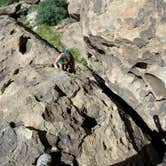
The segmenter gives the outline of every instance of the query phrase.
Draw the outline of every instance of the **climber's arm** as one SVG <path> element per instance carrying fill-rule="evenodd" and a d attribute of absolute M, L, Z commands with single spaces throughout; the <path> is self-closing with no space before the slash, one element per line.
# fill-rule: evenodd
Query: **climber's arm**
<path fill-rule="evenodd" d="M 55 60 L 54 64 L 59 68 L 59 64 L 58 63 L 62 58 L 63 54 L 60 54 Z"/>

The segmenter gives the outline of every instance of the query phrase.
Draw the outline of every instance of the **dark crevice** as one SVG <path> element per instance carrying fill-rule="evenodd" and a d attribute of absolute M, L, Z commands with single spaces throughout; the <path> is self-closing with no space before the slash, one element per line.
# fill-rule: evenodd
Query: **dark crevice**
<path fill-rule="evenodd" d="M 41 102 L 41 101 L 38 96 L 34 95 L 34 97 L 37 102 Z M 42 96 L 39 97 L 42 98 Z"/>
<path fill-rule="evenodd" d="M 81 126 L 81 128 L 82 126 L 87 134 L 91 134 L 92 128 L 96 126 L 97 124 L 97 123 L 96 119 L 91 117 L 87 115 L 83 112 L 81 112 L 81 114 L 84 118 L 84 120 Z"/>
<path fill-rule="evenodd" d="M 129 135 L 129 140 L 132 144 L 134 149 L 138 152 L 139 151 L 139 147 L 137 147 L 137 143 L 135 141 L 135 136 L 133 134 L 134 132 L 130 121 L 127 116 L 129 115 L 125 114 L 122 110 L 119 110 L 119 113 L 121 118 L 124 122 L 126 127 L 126 129 Z"/>
<path fill-rule="evenodd" d="M 80 14 L 75 13 L 70 15 L 74 20 L 76 20 L 78 23 L 80 20 Z"/>
<path fill-rule="evenodd" d="M 142 81 L 142 77 L 139 75 L 131 71 L 129 71 L 128 74 L 130 74 L 134 75 L 137 79 L 141 79 Z"/>
<path fill-rule="evenodd" d="M 142 69 L 147 69 L 148 64 L 144 62 L 140 62 L 136 63 L 133 67 L 133 68 L 136 67 Z"/>
<path fill-rule="evenodd" d="M 52 158 L 52 161 L 51 166 L 57 165 L 58 166 L 71 166 L 67 164 L 65 164 L 65 163 L 61 161 L 61 156 L 62 156 L 61 152 L 54 152 L 50 153 L 50 154 Z"/>
<path fill-rule="evenodd" d="M 25 54 L 27 51 L 27 43 L 29 38 L 30 40 L 30 37 L 27 37 L 22 35 L 19 40 L 19 51 L 23 54 Z"/>
<path fill-rule="evenodd" d="M 21 4 L 18 4 L 16 7 L 16 9 L 14 13 L 8 15 L 11 17 L 15 19 L 19 18 L 20 17 L 20 13 L 18 12 L 21 8 Z"/>
<path fill-rule="evenodd" d="M 100 49 L 96 46 L 92 44 L 88 37 L 84 37 L 84 40 L 88 45 L 89 46 L 93 49 L 95 50 L 100 54 L 105 54 L 105 51 L 101 49 Z"/>
<path fill-rule="evenodd" d="M 19 70 L 21 69 L 16 69 L 13 73 L 13 75 L 15 75 L 19 74 Z"/>
<path fill-rule="evenodd" d="M 10 122 L 9 125 L 11 128 L 15 128 L 16 126 L 17 125 L 13 122 Z"/>
<path fill-rule="evenodd" d="M 156 150 L 158 153 L 160 157 L 160 159 L 161 161 L 163 157 L 166 150 L 166 146 L 164 142 L 163 141 L 163 134 L 161 132 L 153 131 L 152 131 L 140 116 L 138 113 L 119 96 L 112 91 L 109 87 L 105 85 L 105 81 L 97 74 L 93 71 L 91 70 L 94 77 L 98 85 L 109 98 L 116 104 L 119 109 L 119 110 L 123 110 L 124 113 L 130 116 L 135 123 L 139 126 L 143 133 L 147 135 L 151 140 L 151 142 L 153 146 Z"/>
<path fill-rule="evenodd" d="M 15 127 L 23 126 L 23 122 L 19 121 L 21 122 L 15 122 L 11 121 L 10 123 L 9 121 L 9 126 L 12 128 L 17 128 Z"/>
<path fill-rule="evenodd" d="M 12 82 L 15 82 L 12 80 L 8 80 L 8 82 L 6 84 L 5 82 L 1 89 L 1 90 L 2 95 L 5 91 L 7 87 L 8 88 Z"/>
<path fill-rule="evenodd" d="M 49 106 L 46 106 L 45 111 L 42 115 L 43 119 L 50 122 L 53 122 L 55 118 Z"/>
<path fill-rule="evenodd" d="M 17 32 L 16 31 L 14 28 L 10 33 L 10 35 L 12 35 Z"/>
<path fill-rule="evenodd" d="M 63 97 L 67 95 L 56 85 L 55 85 L 54 89 L 59 93 L 59 97 Z"/>
<path fill-rule="evenodd" d="M 58 152 L 54 152 L 48 153 L 51 155 L 52 159 L 52 161 L 51 166 L 56 166 L 54 165 L 59 166 L 70 166 L 72 165 L 65 163 L 63 160 L 62 162 L 63 158 L 62 160 L 62 155 L 67 155 L 71 156 L 72 159 L 71 160 L 73 166 L 79 166 L 75 156 L 74 156 L 71 154 L 66 153 L 61 151 L 56 151 Z"/>
<path fill-rule="evenodd" d="M 46 134 L 48 132 L 41 130 L 40 130 L 30 126 L 27 126 L 25 127 L 31 130 L 33 130 L 37 132 L 40 140 L 43 145 L 45 148 L 46 153 L 48 151 L 52 148 L 52 147 L 49 143 L 47 139 Z"/>

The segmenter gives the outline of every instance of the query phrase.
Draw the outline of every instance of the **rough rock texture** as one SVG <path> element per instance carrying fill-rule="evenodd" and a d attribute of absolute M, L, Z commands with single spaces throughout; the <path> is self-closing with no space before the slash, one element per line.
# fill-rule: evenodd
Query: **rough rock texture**
<path fill-rule="evenodd" d="M 14 14 L 19 10 L 21 6 L 20 7 L 20 3 L 16 3 L 8 6 L 2 7 L 0 7 L 0 15 L 10 15 Z"/>
<path fill-rule="evenodd" d="M 68 165 L 73 166 L 77 165 L 84 166 L 94 166 L 112 165 L 124 161 L 129 165 L 133 164 L 133 160 L 141 166 L 146 165 L 155 165 L 160 162 L 158 154 L 153 147 L 150 136 L 139 127 L 133 118 L 125 113 L 125 108 L 121 106 L 108 95 L 100 85 L 105 86 L 98 75 L 85 68 L 77 66 L 77 73 L 74 75 L 55 69 L 52 64 L 55 58 L 56 50 L 36 36 L 19 25 L 13 20 L 5 16 L 1 16 L 0 19 L 0 108 L 0 166 L 26 166 L 35 165 L 38 158 L 45 152 L 49 153 L 52 157 L 52 165 Z M 148 156 L 148 159 L 143 156 Z"/>
<path fill-rule="evenodd" d="M 81 19 L 80 18 L 80 12 L 81 8 L 82 0 L 68 0 L 69 5 L 68 6 L 68 11 L 71 16 L 77 20 Z"/>
<path fill-rule="evenodd" d="M 81 26 L 79 22 L 75 22 L 75 23 L 70 24 L 66 26 L 65 27 L 63 30 L 64 31 L 61 39 L 62 44 L 67 48 L 75 48 L 79 49 L 80 53 L 82 57 L 86 58 L 87 53 L 86 52 L 86 47 L 85 42 L 84 42 L 82 33 Z"/>
<path fill-rule="evenodd" d="M 124 99 L 142 118 L 152 130 L 165 131 L 166 129 L 166 55 L 166 30 L 166 2 L 163 0 L 137 0 L 133 2 L 132 0 L 95 0 L 93 1 L 85 0 L 82 2 L 81 17 L 81 22 L 83 34 L 88 47 L 88 51 L 89 63 L 94 70 L 100 73 L 100 74 L 108 83 L 112 90 Z"/>

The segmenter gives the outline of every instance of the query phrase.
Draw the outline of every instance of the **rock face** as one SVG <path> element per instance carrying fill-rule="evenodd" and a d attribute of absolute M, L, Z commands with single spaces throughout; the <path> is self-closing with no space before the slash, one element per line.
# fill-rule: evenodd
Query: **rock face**
<path fill-rule="evenodd" d="M 88 47 L 88 51 L 89 63 L 94 70 L 101 73 L 99 74 L 106 80 L 113 91 L 124 99 L 142 118 L 152 130 L 165 131 L 166 129 L 166 55 L 165 57 L 166 49 L 166 38 L 165 40 L 166 32 L 166 19 L 165 15 L 166 9 L 166 2 L 163 0 L 154 0 L 150 1 L 146 0 L 137 0 L 133 2 L 132 0 L 94 0 L 96 1 L 82 0 L 81 17 L 81 22 L 83 34 Z M 155 120 L 156 116 L 158 120 Z"/>
<path fill-rule="evenodd" d="M 86 47 L 85 42 L 84 42 L 82 33 L 81 26 L 79 22 L 75 22 L 75 23 L 70 24 L 66 26 L 63 30 L 64 30 L 64 32 L 61 39 L 62 44 L 67 48 L 75 48 L 79 49 L 80 53 L 82 57 L 86 58 L 87 53 L 86 52 Z"/>
<path fill-rule="evenodd" d="M 52 165 L 68 165 L 93 166 L 111 165 L 119 163 L 130 165 L 135 161 L 141 166 L 146 165 L 155 165 L 160 162 L 158 154 L 153 147 L 150 136 L 143 132 L 134 119 L 125 113 L 125 108 L 120 106 L 117 102 L 110 98 L 108 94 L 102 89 L 100 84 L 106 85 L 101 80 L 99 76 L 86 68 L 77 66 L 77 72 L 75 75 L 64 72 L 54 68 L 53 63 L 57 53 L 56 50 L 36 36 L 19 25 L 9 17 L 1 16 L 0 21 L 0 107 L 0 166 L 27 166 L 39 164 L 39 160 L 47 151 L 51 155 Z M 144 156 L 149 156 L 148 161 Z M 152 75 L 146 75 L 148 79 Z"/>
<path fill-rule="evenodd" d="M 80 14 L 81 8 L 82 0 L 68 0 L 69 4 L 68 7 L 68 11 L 70 15 L 74 18 L 78 20 L 80 19 Z"/>

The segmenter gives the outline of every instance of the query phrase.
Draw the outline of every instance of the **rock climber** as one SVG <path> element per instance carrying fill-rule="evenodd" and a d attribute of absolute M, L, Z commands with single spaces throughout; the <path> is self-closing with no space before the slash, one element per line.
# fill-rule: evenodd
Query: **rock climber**
<path fill-rule="evenodd" d="M 54 63 L 56 66 L 62 70 L 67 71 L 71 73 L 75 73 L 75 66 L 74 59 L 70 51 L 66 49 L 56 58 L 56 59 Z"/>

